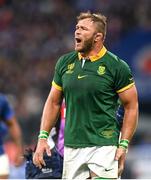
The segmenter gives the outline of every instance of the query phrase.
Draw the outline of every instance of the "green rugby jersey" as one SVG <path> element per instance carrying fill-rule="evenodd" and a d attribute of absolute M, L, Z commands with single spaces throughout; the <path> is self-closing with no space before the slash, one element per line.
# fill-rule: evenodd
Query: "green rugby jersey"
<path fill-rule="evenodd" d="M 119 128 L 116 119 L 115 113 L 117 109 L 118 103 L 118 93 L 123 91 L 131 87 L 134 83 L 132 75 L 130 70 L 127 64 L 109 51 L 108 52 L 104 46 L 99 53 L 95 56 L 90 57 L 90 60 L 86 60 L 84 64 L 79 53 L 75 51 L 67 54 L 66 54 L 59 59 L 56 65 L 55 70 L 54 78 L 52 84 L 57 90 L 62 90 L 65 98 L 66 106 L 66 114 L 65 137 L 65 146 L 74 147 L 88 147 L 95 146 L 114 145 L 118 145 L 119 132 Z"/>

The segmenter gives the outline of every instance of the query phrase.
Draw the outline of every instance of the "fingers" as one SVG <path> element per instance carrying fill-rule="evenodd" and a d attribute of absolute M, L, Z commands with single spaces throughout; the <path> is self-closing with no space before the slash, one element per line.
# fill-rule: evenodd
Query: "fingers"
<path fill-rule="evenodd" d="M 14 164 L 17 168 L 18 167 L 22 165 L 24 161 L 24 157 L 20 155 L 18 155 L 15 160 Z"/>
<path fill-rule="evenodd" d="M 118 162 L 118 176 L 120 177 L 124 169 L 124 167 L 126 156 L 126 150 L 124 150 L 124 149 L 119 147 L 116 152 L 115 156 L 115 160 L 119 161 Z"/>
<path fill-rule="evenodd" d="M 33 163 L 38 167 L 39 167 L 41 170 L 42 166 L 46 166 L 43 156 L 44 152 L 47 152 L 47 154 L 51 155 L 50 149 L 47 143 L 47 141 L 43 140 L 39 140 L 36 150 L 33 156 Z"/>
<path fill-rule="evenodd" d="M 114 159 L 118 161 L 124 153 L 125 154 L 126 154 L 126 150 L 124 150 L 124 149 L 119 147 L 119 149 L 118 147 L 116 151 L 115 158 Z"/>
<path fill-rule="evenodd" d="M 33 156 L 33 163 L 38 167 L 41 169 L 43 165 L 44 167 L 45 165 L 45 163 L 43 157 L 43 153 L 39 153 L 35 152 Z"/>
<path fill-rule="evenodd" d="M 47 155 L 50 156 L 51 156 L 51 151 L 49 147 L 49 146 L 45 148 L 46 149 L 40 152 L 35 152 L 33 157 L 33 161 L 36 166 L 40 168 L 42 168 L 42 166 L 46 166 L 46 164 L 43 157 L 44 151 L 46 151 Z"/>

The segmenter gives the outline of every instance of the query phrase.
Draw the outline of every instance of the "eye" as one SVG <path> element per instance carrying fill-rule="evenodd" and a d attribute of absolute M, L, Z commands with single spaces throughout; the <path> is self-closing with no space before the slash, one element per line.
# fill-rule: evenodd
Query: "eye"
<path fill-rule="evenodd" d="M 76 28 L 76 30 L 79 29 L 79 26 L 76 26 L 75 30 Z"/>
<path fill-rule="evenodd" d="M 81 29 L 87 31 L 89 29 L 86 27 L 82 26 Z"/>

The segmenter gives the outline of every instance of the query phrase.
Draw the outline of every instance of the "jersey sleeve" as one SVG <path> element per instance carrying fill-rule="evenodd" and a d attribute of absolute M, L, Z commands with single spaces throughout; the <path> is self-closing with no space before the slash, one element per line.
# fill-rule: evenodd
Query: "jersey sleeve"
<path fill-rule="evenodd" d="M 127 63 L 121 60 L 119 61 L 120 65 L 119 65 L 116 73 L 115 84 L 115 89 L 117 93 L 123 92 L 124 91 L 128 89 L 134 85 L 134 79 L 132 75 L 132 73 Z"/>
<path fill-rule="evenodd" d="M 62 74 L 61 76 L 62 72 L 61 74 L 61 66 L 62 68 L 61 64 L 63 59 L 63 57 L 60 57 L 57 63 L 56 62 L 54 77 L 53 76 L 52 86 L 53 86 L 57 89 L 62 91 Z"/>
<path fill-rule="evenodd" d="M 8 101 L 8 100 L 4 95 L 2 109 L 1 113 L 1 117 L 3 121 L 7 121 L 11 119 L 14 115 L 15 114 L 13 109 L 9 102 Z"/>

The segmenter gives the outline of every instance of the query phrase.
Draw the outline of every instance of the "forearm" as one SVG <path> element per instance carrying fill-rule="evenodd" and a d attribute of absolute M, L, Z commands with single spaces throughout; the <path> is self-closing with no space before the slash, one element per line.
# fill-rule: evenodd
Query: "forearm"
<path fill-rule="evenodd" d="M 17 122 L 16 118 L 14 117 L 12 121 L 8 124 L 9 128 L 9 130 L 11 137 L 13 141 L 18 147 L 22 147 L 22 139 L 21 130 L 18 123 Z"/>
<path fill-rule="evenodd" d="M 12 139 L 16 146 L 15 150 L 14 163 L 15 166 L 20 166 L 23 162 L 24 161 L 23 156 L 23 146 L 22 135 L 20 127 L 15 117 L 11 119 L 7 124 L 8 125 L 10 134 Z"/>
<path fill-rule="evenodd" d="M 54 127 L 59 115 L 60 111 L 61 104 L 62 100 L 61 94 L 57 95 L 56 95 L 58 92 L 54 95 L 53 89 L 52 89 L 46 101 L 43 111 L 41 122 L 40 130 L 46 130 L 44 131 L 50 132 L 50 130 Z M 55 97 L 56 96 L 58 97 Z"/>
<path fill-rule="evenodd" d="M 41 123 L 40 130 L 44 130 L 48 132 L 50 132 L 50 131 L 55 124 L 58 118 L 58 117 L 60 110 L 60 105 L 55 104 L 52 102 L 46 102 L 43 112 L 42 119 L 41 118 Z"/>
<path fill-rule="evenodd" d="M 124 116 L 123 124 L 121 132 L 121 139 L 126 139 L 130 141 L 132 138 L 136 129 L 138 121 L 138 104 L 136 101 L 136 103 L 132 105 L 130 104 L 125 105 L 124 107 L 125 111 Z"/>
<path fill-rule="evenodd" d="M 45 167 L 45 163 L 43 158 L 43 154 L 46 150 L 46 152 L 50 157 L 51 155 L 51 153 L 50 148 L 47 142 L 48 134 L 49 136 L 50 131 L 55 124 L 58 118 L 59 112 L 60 114 L 60 109 L 62 102 L 62 91 L 58 90 L 53 87 L 52 88 L 46 101 L 43 111 L 41 122 L 39 138 L 37 145 L 37 147 L 33 157 L 33 160 L 34 164 L 40 168 L 42 168 L 43 164 Z"/>
<path fill-rule="evenodd" d="M 15 162 L 17 162 L 16 166 L 17 164 L 18 166 L 21 162 L 22 164 L 23 159 L 20 159 L 23 154 L 23 146 L 22 135 L 20 127 L 15 117 L 7 124 L 9 127 L 9 132 L 11 137 L 13 141 L 16 146 L 16 150 L 15 154 L 16 154 Z"/>

